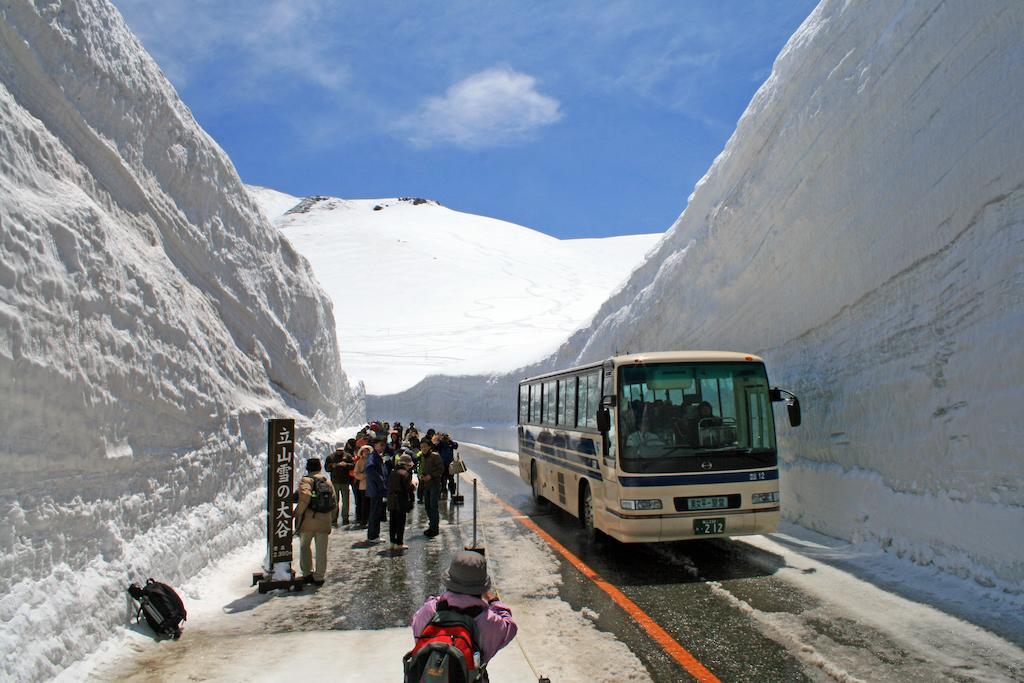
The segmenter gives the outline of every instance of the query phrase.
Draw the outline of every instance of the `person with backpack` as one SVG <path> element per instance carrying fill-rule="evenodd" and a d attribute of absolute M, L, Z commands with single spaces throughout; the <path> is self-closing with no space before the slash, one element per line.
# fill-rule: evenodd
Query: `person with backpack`
<path fill-rule="evenodd" d="M 335 491 L 330 481 L 323 473 L 320 459 L 312 456 L 306 463 L 306 474 L 300 481 L 295 518 L 298 519 L 300 542 L 300 571 L 303 578 L 317 586 L 323 586 L 326 569 L 328 540 L 332 528 L 331 521 L 335 508 Z M 313 567 L 311 544 L 315 540 L 316 549 L 315 568 Z"/>
<path fill-rule="evenodd" d="M 389 476 L 387 491 L 387 506 L 390 519 L 389 526 L 389 534 L 392 551 L 404 550 L 408 548 L 404 543 L 404 533 L 408 513 L 412 511 L 415 485 L 412 480 L 412 473 L 413 461 L 410 455 L 402 453 Z"/>
<path fill-rule="evenodd" d="M 492 587 L 484 555 L 471 551 L 461 551 L 452 557 L 449 568 L 442 577 L 447 590 L 439 596 L 430 597 L 412 618 L 411 625 L 415 642 L 413 649 L 404 657 L 406 683 L 422 681 L 425 670 L 431 669 L 431 680 L 487 681 L 486 664 L 516 636 L 518 628 L 508 607 L 502 603 Z"/>

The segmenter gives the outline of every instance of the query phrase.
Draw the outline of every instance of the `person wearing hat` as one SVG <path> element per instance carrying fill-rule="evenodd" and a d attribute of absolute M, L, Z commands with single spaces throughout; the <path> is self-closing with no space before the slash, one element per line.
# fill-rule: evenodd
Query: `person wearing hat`
<path fill-rule="evenodd" d="M 407 518 L 407 513 L 412 510 L 415 485 L 412 480 L 413 461 L 410 455 L 402 454 L 389 476 L 387 491 L 387 506 L 390 519 L 389 526 L 389 534 L 392 552 L 409 548 L 404 543 L 404 534 Z"/>
<path fill-rule="evenodd" d="M 501 649 L 513 640 L 517 633 L 517 626 L 508 607 L 502 603 L 493 589 L 484 556 L 473 551 L 461 551 L 452 557 L 449 567 L 442 577 L 447 590 L 439 596 L 429 597 L 424 604 L 414 615 L 411 623 L 414 639 L 422 634 L 436 612 L 438 603 L 446 603 L 449 609 L 453 608 L 458 611 L 480 612 L 474 618 L 477 642 L 481 657 L 481 664 L 485 665 Z"/>
<path fill-rule="evenodd" d="M 318 586 L 323 585 L 326 570 L 328 542 L 332 527 L 332 511 L 316 512 L 310 506 L 317 480 L 323 481 L 330 489 L 334 497 L 331 502 L 332 509 L 336 495 L 330 481 L 323 473 L 320 458 L 312 457 L 306 462 L 306 474 L 300 481 L 297 506 L 294 515 L 299 521 L 300 553 L 300 572 L 303 577 Z M 311 546 L 315 540 L 315 569 L 313 565 Z"/>

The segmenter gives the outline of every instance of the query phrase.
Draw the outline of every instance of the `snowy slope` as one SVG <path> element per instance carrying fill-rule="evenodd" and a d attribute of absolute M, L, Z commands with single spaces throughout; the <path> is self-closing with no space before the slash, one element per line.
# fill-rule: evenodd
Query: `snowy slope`
<path fill-rule="evenodd" d="M 804 426 L 793 431 L 779 421 L 780 451 L 785 461 L 783 514 L 802 525 L 1015 592 L 1024 591 L 1024 463 L 1020 428 L 1024 350 L 1018 340 L 1024 324 L 1024 143 L 1021 129 L 1024 106 L 1024 4 L 1013 0 L 960 3 L 933 0 L 877 3 L 824 0 L 789 41 L 716 162 L 697 186 L 683 214 L 627 284 L 604 304 L 590 325 L 576 333 L 549 360 L 515 375 L 489 378 L 440 378 L 367 405 L 372 414 L 433 412 L 434 419 L 514 422 L 515 376 L 611 355 L 615 349 L 724 348 L 764 354 L 773 382 L 798 392 L 804 405 Z"/>
<path fill-rule="evenodd" d="M 0 434 L 0 680 L 46 679 L 92 648 L 125 618 L 124 583 L 152 576 L 179 583 L 226 550 L 252 539 L 259 530 L 265 416 L 292 415 L 303 425 L 303 449 L 313 448 L 310 430 L 329 430 L 362 414 L 341 369 L 331 307 L 306 263 L 265 219 L 245 191 L 228 158 L 202 130 L 110 4 L 100 0 L 48 4 L 14 0 L 0 6 Z"/>
<path fill-rule="evenodd" d="M 634 235 L 601 239 L 562 240 L 507 222 L 451 210 L 430 201 L 407 199 L 357 200 L 317 197 L 303 200 L 263 188 L 249 187 L 254 197 L 297 250 L 309 259 L 315 273 L 334 301 L 344 366 L 351 377 L 365 382 L 369 393 L 384 394 L 406 389 L 430 373 L 462 374 L 507 371 L 551 354 L 569 333 L 585 323 L 616 286 L 620 285 L 661 235 Z"/>

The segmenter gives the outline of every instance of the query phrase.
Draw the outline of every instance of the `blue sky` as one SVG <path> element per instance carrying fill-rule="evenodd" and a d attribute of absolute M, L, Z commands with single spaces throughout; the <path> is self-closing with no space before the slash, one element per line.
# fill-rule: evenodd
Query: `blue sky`
<path fill-rule="evenodd" d="M 744 0 L 593 2 L 333 2 L 317 0 L 113 0 L 203 126 L 230 155 L 244 181 L 299 195 L 324 194 L 352 198 L 417 196 L 433 198 L 454 209 L 501 218 L 565 238 L 664 231 L 677 218 L 694 186 L 722 148 L 782 46 L 817 3 L 810 0 Z"/>

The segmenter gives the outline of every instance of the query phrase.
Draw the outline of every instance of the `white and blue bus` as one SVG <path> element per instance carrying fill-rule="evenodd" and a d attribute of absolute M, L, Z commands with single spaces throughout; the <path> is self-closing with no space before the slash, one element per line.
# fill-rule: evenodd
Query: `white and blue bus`
<path fill-rule="evenodd" d="M 772 403 L 786 400 L 791 426 L 800 424 L 800 405 L 794 394 L 770 387 L 762 358 L 733 352 L 688 351 L 630 354 L 520 381 L 518 395 L 518 430 L 520 473 L 537 499 L 550 501 L 577 517 L 588 532 L 602 532 L 622 542 L 646 542 L 769 533 L 777 529 L 780 514 L 779 475 Z"/>

